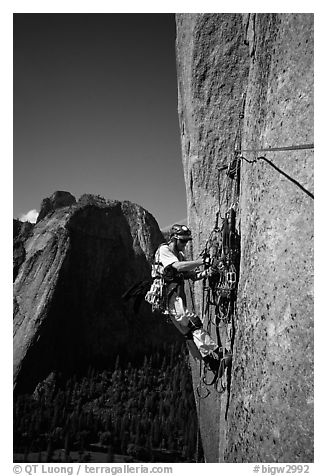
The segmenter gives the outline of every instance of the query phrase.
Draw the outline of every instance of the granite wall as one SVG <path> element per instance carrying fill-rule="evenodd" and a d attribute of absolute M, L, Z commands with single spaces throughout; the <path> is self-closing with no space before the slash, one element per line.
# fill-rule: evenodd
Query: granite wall
<path fill-rule="evenodd" d="M 230 391 L 221 395 L 211 390 L 208 398 L 197 398 L 201 434 L 207 462 L 313 462 L 313 152 L 312 148 L 271 152 L 241 152 L 239 183 L 226 175 L 226 168 L 234 158 L 234 150 L 240 146 L 243 150 L 280 147 L 313 143 L 313 14 L 177 14 L 176 18 L 177 32 L 176 47 L 179 102 L 178 107 L 188 210 L 188 222 L 194 233 L 193 256 L 199 255 L 214 224 L 217 211 L 223 216 L 232 205 L 237 213 L 237 227 L 241 236 L 241 259 Z M 199 385 L 199 361 L 192 358 L 194 389 Z M 199 284 L 195 291 L 199 313 L 201 309 L 201 289 Z"/>

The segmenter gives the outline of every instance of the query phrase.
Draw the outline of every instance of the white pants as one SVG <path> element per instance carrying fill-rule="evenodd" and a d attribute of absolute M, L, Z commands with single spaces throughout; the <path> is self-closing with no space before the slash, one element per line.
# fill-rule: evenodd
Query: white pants
<path fill-rule="evenodd" d="M 190 322 L 191 318 L 195 316 L 195 313 L 191 312 L 184 306 L 182 298 L 178 296 L 173 296 L 169 301 L 168 309 L 171 320 L 180 332 L 185 335 L 190 331 L 190 327 L 188 327 L 188 323 Z M 211 337 L 208 332 L 201 328 L 193 331 L 192 333 L 194 342 L 203 358 L 204 357 L 217 348 L 217 344 Z"/>

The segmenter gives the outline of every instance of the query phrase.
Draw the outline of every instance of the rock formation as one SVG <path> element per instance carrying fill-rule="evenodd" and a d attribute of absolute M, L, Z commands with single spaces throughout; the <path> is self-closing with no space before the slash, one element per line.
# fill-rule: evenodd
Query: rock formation
<path fill-rule="evenodd" d="M 240 168 L 240 184 L 226 175 L 226 167 L 233 161 L 235 148 L 252 149 L 308 144 L 313 143 L 313 14 L 178 14 L 176 18 L 177 30 L 176 42 L 180 129 L 187 196 L 189 226 L 194 230 L 193 255 L 198 255 L 214 225 L 218 208 L 222 216 L 233 205 L 237 213 L 241 242 L 241 259 L 230 393 L 220 396 L 213 390 L 206 400 L 197 398 L 202 439 L 207 462 L 313 462 L 313 198 L 313 150 L 306 149 L 271 152 L 243 152 Z M 199 384 L 199 365 L 192 361 L 194 388 Z M 198 286 L 196 290 L 197 301 L 201 310 L 201 294 Z M 248 162 L 264 155 L 271 163 L 261 159 L 254 163 Z"/>
<path fill-rule="evenodd" d="M 32 232 L 34 225 L 28 222 L 21 222 L 20 220 L 14 219 L 13 222 L 13 279 L 15 282 L 20 266 L 24 261 L 26 256 L 25 247 L 25 243 L 28 238 Z"/>
<path fill-rule="evenodd" d="M 37 219 L 37 222 L 41 221 L 45 217 L 57 209 L 70 206 L 75 204 L 76 200 L 74 196 L 68 192 L 64 191 L 56 191 L 51 195 L 53 196 L 45 198 L 42 202 L 40 212 Z"/>
<path fill-rule="evenodd" d="M 17 392 L 32 391 L 39 382 L 54 371 L 71 373 L 92 365 L 103 367 L 112 363 L 118 354 L 127 361 L 168 340 L 172 341 L 179 337 L 173 327 L 162 318 L 151 313 L 150 307 L 145 304 L 136 317 L 132 310 L 132 303 L 124 303 L 121 298 L 125 290 L 137 281 L 149 277 L 149 263 L 158 244 L 164 240 L 153 216 L 141 207 L 128 201 L 118 202 L 84 194 L 78 203 L 66 202 L 43 217 L 34 227 L 31 234 L 24 243 L 24 259 L 20 265 L 14 286 L 14 380 Z"/>

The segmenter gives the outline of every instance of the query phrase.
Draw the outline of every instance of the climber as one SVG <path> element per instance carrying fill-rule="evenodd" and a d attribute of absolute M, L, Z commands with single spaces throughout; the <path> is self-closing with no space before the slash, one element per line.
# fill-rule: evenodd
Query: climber
<path fill-rule="evenodd" d="M 166 285 L 168 310 L 170 318 L 179 331 L 188 339 L 192 339 L 199 351 L 205 363 L 212 371 L 217 372 L 219 368 L 221 356 L 219 353 L 219 347 L 207 331 L 203 330 L 203 324 L 200 318 L 193 312 L 188 309 L 186 302 L 186 297 L 184 287 L 184 279 L 198 280 L 219 272 L 219 268 L 212 266 L 201 272 L 196 269 L 205 264 L 201 258 L 193 261 L 185 261 L 184 251 L 187 244 L 192 238 L 190 229 L 184 225 L 176 224 L 172 226 L 168 243 L 160 245 L 155 255 L 155 261 L 160 265 L 162 274 Z"/>

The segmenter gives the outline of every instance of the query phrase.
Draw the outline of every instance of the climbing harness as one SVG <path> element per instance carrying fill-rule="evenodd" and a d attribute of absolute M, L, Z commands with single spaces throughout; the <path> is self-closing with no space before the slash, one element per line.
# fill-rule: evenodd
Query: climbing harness
<path fill-rule="evenodd" d="M 151 305 L 152 312 L 159 312 L 164 315 L 168 315 L 168 288 L 162 264 L 159 260 L 159 248 L 167 243 L 162 243 L 158 248 L 153 258 L 153 262 L 151 268 L 151 278 L 135 283 L 122 295 L 122 298 L 125 302 L 134 297 L 134 311 L 137 315 L 142 301 L 144 300 Z"/>

